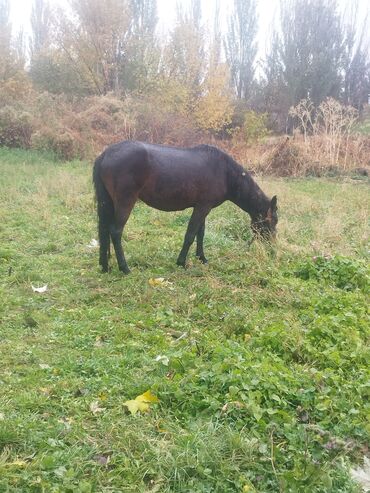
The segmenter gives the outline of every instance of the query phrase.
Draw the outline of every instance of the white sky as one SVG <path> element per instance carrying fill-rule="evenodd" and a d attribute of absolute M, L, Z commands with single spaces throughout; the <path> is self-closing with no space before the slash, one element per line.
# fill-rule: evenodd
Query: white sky
<path fill-rule="evenodd" d="M 270 39 L 270 32 L 273 19 L 277 12 L 279 0 L 258 0 L 259 29 L 258 40 L 259 46 L 259 50 L 261 54 L 265 52 Z M 10 0 L 11 18 L 13 29 L 13 34 L 23 27 L 25 34 L 30 33 L 30 16 L 33 0 Z M 158 25 L 160 33 L 164 33 L 170 29 L 175 18 L 176 8 L 176 3 L 186 4 L 188 0 L 157 0 L 159 23 Z M 226 22 L 232 8 L 233 0 L 220 0 L 220 19 L 223 27 L 226 27 Z M 202 0 L 203 17 L 206 22 L 212 22 L 214 9 L 217 0 Z M 369 0 L 358 0 L 360 13 L 359 18 L 360 23 L 367 13 L 370 21 L 370 4 Z M 68 0 L 49 0 L 50 5 L 68 6 Z M 351 4 L 351 0 L 338 0 L 343 9 L 347 3 Z M 370 23 L 368 28 L 368 37 L 370 37 Z"/>

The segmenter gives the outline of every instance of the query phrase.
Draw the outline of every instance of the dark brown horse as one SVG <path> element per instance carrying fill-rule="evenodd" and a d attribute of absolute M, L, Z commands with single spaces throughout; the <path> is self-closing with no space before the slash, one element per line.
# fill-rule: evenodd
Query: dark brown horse
<path fill-rule="evenodd" d="M 215 147 L 204 145 L 191 148 L 180 148 L 129 141 L 125 141 L 109 146 L 97 159 L 94 166 L 93 177 L 97 200 L 100 249 L 100 264 L 104 273 L 108 271 L 108 256 L 111 237 L 115 251 L 119 269 L 125 273 L 129 272 L 122 246 L 121 240 L 123 229 L 137 200 L 141 200 L 150 206 L 163 211 L 177 211 L 193 207 L 193 212 L 188 225 L 182 249 L 177 260 L 178 265 L 185 266 L 188 251 L 196 236 L 197 240 L 196 254 L 202 263 L 206 263 L 203 247 L 206 217 L 211 210 L 227 200 L 232 201 L 251 216 L 252 228 L 255 234 L 266 239 L 274 237 L 277 221 L 277 200 L 275 195 L 270 201 L 248 173 L 228 155 Z"/>

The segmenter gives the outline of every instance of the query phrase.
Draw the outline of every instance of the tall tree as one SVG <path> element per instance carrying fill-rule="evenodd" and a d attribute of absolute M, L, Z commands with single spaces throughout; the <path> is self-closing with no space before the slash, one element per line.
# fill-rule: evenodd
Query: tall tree
<path fill-rule="evenodd" d="M 31 58 L 41 53 L 44 49 L 48 47 L 50 41 L 51 19 L 51 11 L 49 3 L 45 0 L 34 0 L 31 13 L 31 25 L 32 33 L 30 39 L 30 48 Z"/>
<path fill-rule="evenodd" d="M 157 11 L 157 0 L 130 0 L 131 22 L 126 47 L 126 53 L 125 62 L 121 67 L 123 74 L 125 88 L 129 90 L 142 90 L 146 85 L 157 73 L 159 64 L 160 54 L 155 34 L 155 31 L 158 20 Z"/>
<path fill-rule="evenodd" d="M 370 42 L 366 34 L 369 27 L 369 16 L 365 17 L 360 25 L 358 13 L 358 0 L 347 6 L 344 19 L 345 43 L 344 66 L 344 76 L 343 99 L 344 103 L 356 107 L 359 111 L 367 101 L 370 90 Z"/>
<path fill-rule="evenodd" d="M 280 0 L 280 18 L 278 24 L 275 28 L 270 49 L 265 66 L 265 93 L 276 112 L 276 120 L 280 122 L 279 128 L 283 130 L 283 124 L 286 120 L 290 106 L 297 104 L 300 100 L 308 98 L 317 106 L 327 97 L 340 98 L 342 89 L 345 42 L 344 33 L 338 9 L 337 0 Z"/>
<path fill-rule="evenodd" d="M 24 66 L 25 62 L 25 48 L 23 32 L 19 31 L 13 39 L 12 34 L 12 27 L 10 21 L 10 4 L 9 0 L 0 0 L 0 81 L 6 82 L 11 80 L 11 79 L 24 82 L 25 80 Z"/>
<path fill-rule="evenodd" d="M 257 46 L 256 39 L 258 24 L 257 12 L 256 8 L 257 0 L 234 0 L 234 10 L 228 21 L 228 29 L 224 45 L 227 60 L 230 67 L 232 80 L 238 99 L 246 99 L 249 97 L 253 81 L 255 69 L 254 64 L 257 52 Z"/>
<path fill-rule="evenodd" d="M 169 76 L 175 78 L 193 93 L 197 93 L 201 81 L 204 75 L 204 55 L 205 51 L 204 44 L 204 31 L 202 26 L 201 7 L 200 0 L 192 0 L 188 11 L 184 11 L 178 4 L 177 13 L 177 20 L 176 25 L 170 35 L 170 41 L 167 47 L 164 61 L 165 69 Z"/>
<path fill-rule="evenodd" d="M 288 94 L 290 104 L 296 104 L 299 100 L 309 97 L 317 105 L 328 96 L 339 97 L 341 86 L 341 70 L 343 65 L 344 45 L 344 37 L 336 0 L 281 0 L 281 10 L 280 25 L 277 30 L 274 42 L 276 46 L 272 48 L 278 53 L 279 74 L 282 78 L 281 84 Z"/>
<path fill-rule="evenodd" d="M 11 26 L 9 16 L 10 18 L 10 5 L 9 0 L 0 0 L 0 79 L 2 80 L 7 77 L 7 72 L 11 63 Z"/>
<path fill-rule="evenodd" d="M 119 69 L 124 59 L 130 21 L 130 12 L 128 0 L 107 0 L 103 3 L 99 0 L 71 0 L 70 4 L 74 15 L 73 22 L 65 16 L 59 14 L 58 37 L 58 42 L 68 57 L 75 70 L 97 93 L 104 94 L 110 91 L 120 92 L 123 88 Z"/>
<path fill-rule="evenodd" d="M 220 64 L 221 62 L 222 35 L 221 27 L 220 22 L 220 0 L 216 0 L 215 7 L 213 23 L 213 27 L 211 39 L 210 50 L 210 66 L 214 67 Z"/>

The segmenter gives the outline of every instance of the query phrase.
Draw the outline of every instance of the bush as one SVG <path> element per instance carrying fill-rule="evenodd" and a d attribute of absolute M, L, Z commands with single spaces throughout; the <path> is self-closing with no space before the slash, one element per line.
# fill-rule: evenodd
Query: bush
<path fill-rule="evenodd" d="M 0 109 L 0 146 L 29 148 L 30 144 L 32 132 L 31 114 L 23 111 L 19 111 L 15 108 L 11 106 L 6 106 Z"/>
<path fill-rule="evenodd" d="M 54 133 L 50 130 L 45 132 L 41 131 L 36 132 L 32 137 L 32 147 L 39 150 L 47 151 L 51 151 L 59 158 L 65 160 L 71 160 L 75 158 L 82 157 L 82 150 L 79 148 L 78 143 L 71 133 L 67 130 L 60 133 Z"/>
<path fill-rule="evenodd" d="M 286 138 L 275 147 L 266 163 L 265 171 L 280 176 L 294 176 L 307 174 L 307 172 L 314 173 L 318 172 L 318 170 L 315 171 L 317 163 L 314 163 L 308 154 L 305 149 L 294 143 L 288 138 Z"/>
<path fill-rule="evenodd" d="M 267 127 L 267 119 L 268 117 L 267 113 L 258 113 L 252 110 L 245 112 L 244 117 L 244 122 L 238 133 L 241 139 L 249 144 L 257 142 L 265 137 L 269 134 Z"/>

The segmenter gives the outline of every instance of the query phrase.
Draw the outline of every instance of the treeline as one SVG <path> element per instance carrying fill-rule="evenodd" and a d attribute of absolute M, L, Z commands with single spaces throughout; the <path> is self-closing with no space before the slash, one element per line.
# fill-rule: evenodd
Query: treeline
<path fill-rule="evenodd" d="M 216 138 L 249 140 L 254 135 L 263 135 L 267 128 L 276 132 L 287 131 L 294 120 L 289 109 L 307 98 L 316 108 L 329 97 L 362 111 L 370 92 L 370 69 L 369 42 L 365 19 L 361 24 L 355 2 L 349 3 L 345 17 L 340 13 L 337 0 L 281 0 L 279 14 L 275 21 L 267 54 L 261 59 L 257 45 L 258 29 L 257 0 L 235 0 L 225 29 L 221 29 L 221 1 L 214 1 L 214 17 L 211 23 L 203 17 L 202 0 L 192 0 L 177 6 L 176 20 L 165 36 L 158 33 L 157 0 L 70 0 L 70 12 L 52 9 L 47 0 L 34 0 L 31 15 L 31 34 L 27 40 L 22 33 L 11 33 L 9 0 L 0 0 L 0 144 L 20 144 L 59 147 L 49 141 L 64 136 L 58 145 L 76 153 L 82 142 L 96 139 L 96 133 L 133 138 L 143 138 L 183 143 L 196 140 L 196 132 L 204 132 Z M 53 126 L 57 128 L 57 135 L 51 136 Z M 88 121 L 90 132 L 83 126 Z"/>

